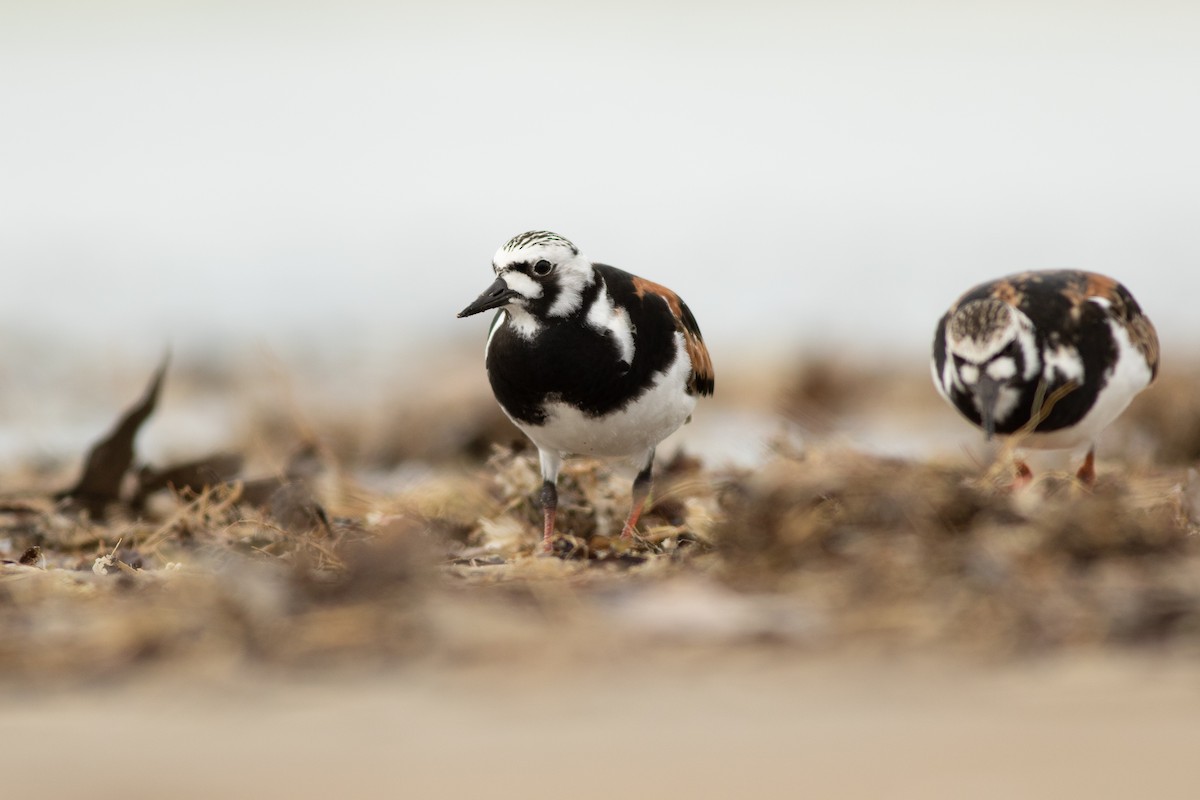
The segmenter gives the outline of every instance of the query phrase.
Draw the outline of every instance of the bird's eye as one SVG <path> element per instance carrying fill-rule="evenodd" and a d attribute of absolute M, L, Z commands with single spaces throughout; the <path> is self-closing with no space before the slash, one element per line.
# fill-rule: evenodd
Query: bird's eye
<path fill-rule="evenodd" d="M 547 276 L 553 269 L 553 264 L 546 260 L 540 260 L 533 265 L 533 273 L 538 276 Z"/>

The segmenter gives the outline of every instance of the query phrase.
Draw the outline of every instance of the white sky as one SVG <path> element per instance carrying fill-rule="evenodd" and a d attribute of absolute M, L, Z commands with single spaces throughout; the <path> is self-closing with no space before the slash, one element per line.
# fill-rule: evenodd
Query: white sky
<path fill-rule="evenodd" d="M 613 3 L 573 9 L 560 3 L 271 3 L 0 2 L 0 260 L 11 280 L 0 296 L 0 332 L 10 353 L 157 353 L 168 340 L 185 353 L 213 341 L 290 348 L 403 348 L 484 336 L 485 326 L 453 318 L 489 281 L 490 256 L 511 234 L 544 227 L 571 237 L 587 254 L 676 287 L 694 309 L 718 360 L 750 341 L 794 341 L 803 352 L 829 340 L 922 353 L 943 308 L 971 283 L 1033 267 L 1089 267 L 1124 279 L 1159 325 L 1168 357 L 1200 342 L 1200 80 L 1200 6 L 1190 3 L 771 3 L 763 2 Z"/>

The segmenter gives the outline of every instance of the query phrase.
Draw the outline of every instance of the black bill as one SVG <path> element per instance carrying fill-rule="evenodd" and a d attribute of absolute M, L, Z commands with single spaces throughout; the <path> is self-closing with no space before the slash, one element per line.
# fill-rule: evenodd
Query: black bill
<path fill-rule="evenodd" d="M 460 318 L 471 316 L 487 310 L 497 308 L 504 305 L 512 298 L 520 294 L 509 287 L 502 278 L 497 278 L 495 282 L 487 289 L 473 302 L 456 315 Z"/>
<path fill-rule="evenodd" d="M 991 440 L 995 434 L 996 421 L 995 414 L 1001 383 L 985 373 L 981 373 L 975 388 L 975 394 L 979 402 L 982 426 L 987 440 Z"/>

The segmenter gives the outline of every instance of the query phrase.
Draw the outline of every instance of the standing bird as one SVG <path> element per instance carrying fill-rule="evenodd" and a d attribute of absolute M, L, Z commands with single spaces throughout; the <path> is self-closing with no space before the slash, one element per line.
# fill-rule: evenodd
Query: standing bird
<path fill-rule="evenodd" d="M 568 239 L 547 231 L 530 231 L 514 237 L 498 250 L 492 262 L 496 281 L 457 316 L 464 317 L 499 308 L 490 328 L 484 355 L 492 391 L 504 412 L 538 446 L 543 483 L 544 549 L 551 550 L 557 503 L 556 483 L 562 460 L 571 454 L 626 460 L 638 470 L 632 492 L 632 506 L 621 536 L 630 539 L 650 490 L 655 446 L 689 420 L 698 397 L 714 393 L 714 370 L 697 322 L 686 304 L 671 290 L 613 267 L 588 261 Z"/>
<path fill-rule="evenodd" d="M 944 398 L 991 439 L 994 434 L 1024 436 L 1018 441 L 1036 449 L 1057 449 L 1089 444 L 1087 456 L 1076 476 L 1087 486 L 1095 484 L 1094 440 L 1157 375 L 1159 346 L 1156 330 L 1127 289 L 1112 278 L 1090 272 L 1063 270 L 1023 272 L 976 286 L 957 300 L 939 321 L 933 343 L 932 369 L 934 382 Z M 1027 481 L 1032 473 L 1024 462 L 1018 462 L 1018 481 Z"/>

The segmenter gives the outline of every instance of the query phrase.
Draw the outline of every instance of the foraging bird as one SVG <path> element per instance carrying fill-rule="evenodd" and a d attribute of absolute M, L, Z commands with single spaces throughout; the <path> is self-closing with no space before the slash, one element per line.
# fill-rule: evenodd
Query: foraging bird
<path fill-rule="evenodd" d="M 613 267 L 589 261 L 568 239 L 547 231 L 530 231 L 514 237 L 498 250 L 492 262 L 496 281 L 459 314 L 460 318 L 499 308 L 490 328 L 484 355 L 492 391 L 504 412 L 538 447 L 543 484 L 541 494 L 544 518 L 543 546 L 550 551 L 555 528 L 558 474 L 563 459 L 571 454 L 621 459 L 636 467 L 631 509 L 621 535 L 630 539 L 650 490 L 655 446 L 689 420 L 698 397 L 714 393 L 714 369 L 697 323 L 687 305 L 670 289 Z"/>
<path fill-rule="evenodd" d="M 1094 483 L 1094 440 L 1157 375 L 1159 346 L 1156 330 L 1127 289 L 1112 278 L 1090 272 L 1063 270 L 1023 272 L 976 286 L 959 298 L 939 321 L 933 344 L 932 370 L 934 382 L 945 399 L 987 435 L 1021 435 L 1020 444 L 1039 449 L 1071 448 L 1088 443 L 1089 451 L 1077 477 L 1088 486 Z M 1019 480 L 1032 477 L 1027 465 L 1018 462 Z"/>

